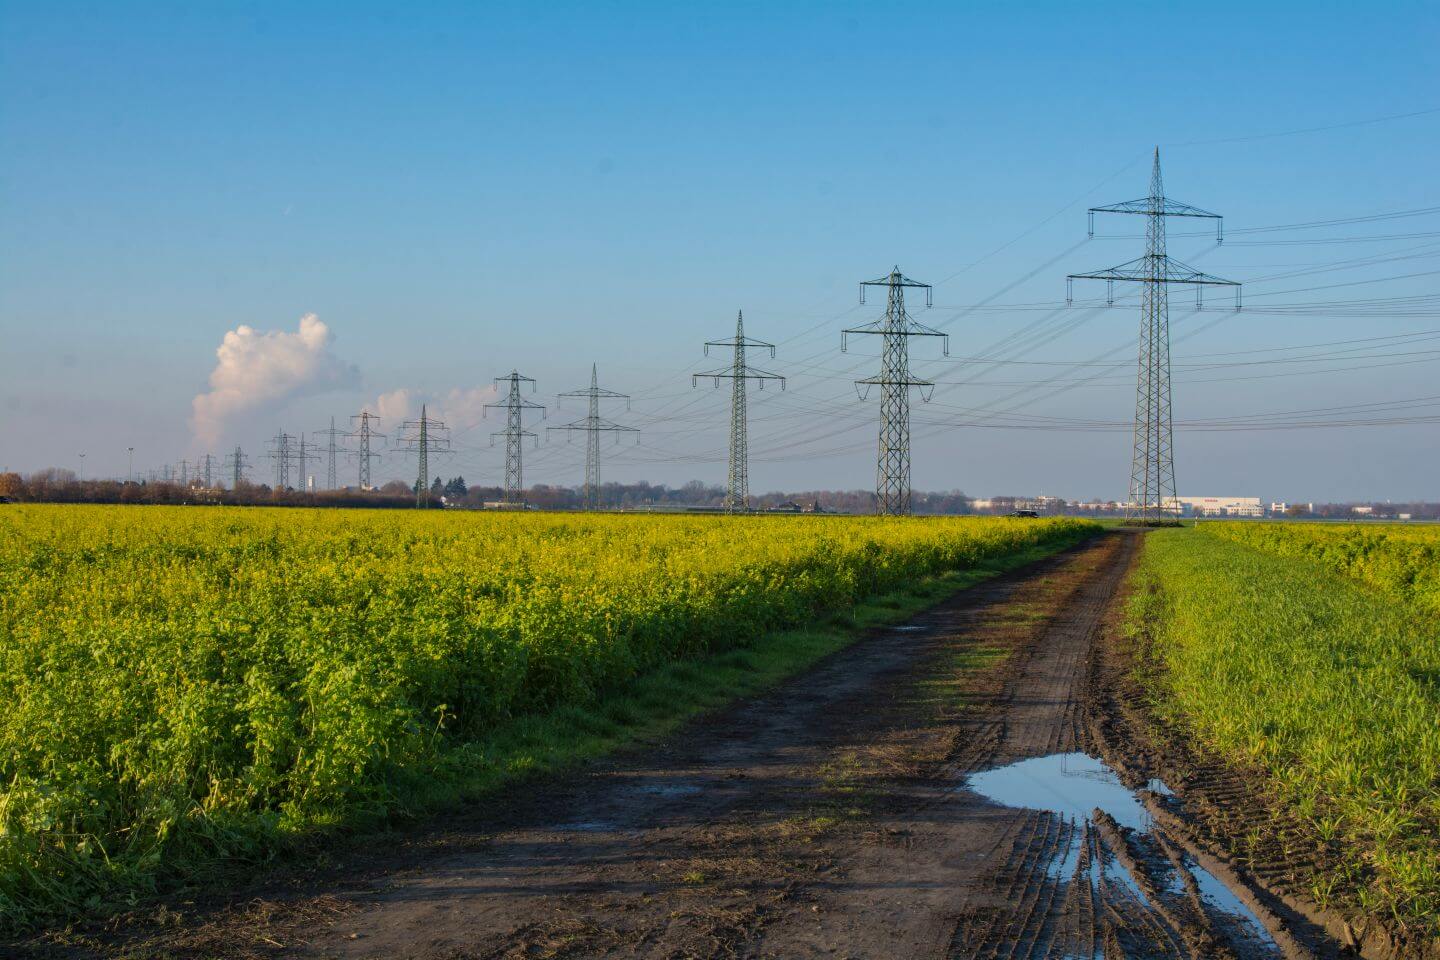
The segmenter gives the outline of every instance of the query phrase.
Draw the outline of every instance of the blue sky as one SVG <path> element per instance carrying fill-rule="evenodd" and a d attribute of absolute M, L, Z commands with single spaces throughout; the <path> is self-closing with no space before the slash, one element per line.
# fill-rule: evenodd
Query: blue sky
<path fill-rule="evenodd" d="M 750 333 L 781 345 L 770 368 L 792 379 L 753 404 L 753 488 L 872 487 L 876 408 L 847 385 L 876 366 L 870 345 L 839 354 L 840 330 L 878 314 L 855 304 L 855 283 L 900 267 L 935 286 L 935 308 L 917 316 L 952 333 L 952 364 L 916 343 L 917 370 L 942 382 L 932 405 L 915 404 L 917 488 L 1122 497 L 1128 480 L 1135 306 L 1057 312 L 1066 273 L 1120 263 L 1141 253 L 1140 224 L 1117 216 L 1086 243 L 1085 207 L 1144 195 L 1152 146 L 1161 145 L 1168 195 L 1227 215 L 1225 246 L 1172 222 L 1171 254 L 1246 285 L 1246 304 L 1284 309 L 1194 314 L 1184 291 L 1173 293 L 1180 492 L 1304 499 L 1440 498 L 1440 423 L 1236 430 L 1281 411 L 1338 408 L 1303 420 L 1355 420 L 1354 405 L 1440 395 L 1429 341 L 1398 336 L 1440 329 L 1440 214 L 1293 230 L 1244 231 L 1440 207 L 1433 167 L 1440 143 L 1440 11 L 1432 4 L 993 5 L 741 4 L 81 4 L 8 2 L 0 3 L 0 463 L 22 471 L 53 464 L 123 475 L 126 446 L 135 446 L 137 470 L 241 444 L 256 460 L 275 431 L 310 432 L 390 396 L 390 411 L 430 398 L 451 420 L 456 450 L 439 472 L 495 481 L 504 463 L 477 414 L 491 379 L 516 368 L 538 380 L 538 402 L 583 385 L 595 361 L 604 385 L 636 396 L 610 413 L 643 430 L 641 447 L 606 448 L 608 479 L 724 480 L 725 392 L 690 390 L 704 340 L 728 335 L 741 307 Z M 197 437 L 192 401 L 207 390 L 227 331 L 294 335 L 312 312 L 326 325 L 325 352 L 305 384 L 247 391 L 242 377 L 226 416 Z M 579 483 L 583 450 L 558 436 L 529 457 L 527 482 Z M 1043 338 L 1006 357 L 1026 364 L 960 364 L 1040 320 Z M 395 454 L 376 467 L 380 476 L 413 476 L 413 460 Z M 998 403 L 1036 421 L 974 414 Z M 540 428 L 580 415 L 553 409 Z M 1385 336 L 1352 348 L 1310 346 Z"/>

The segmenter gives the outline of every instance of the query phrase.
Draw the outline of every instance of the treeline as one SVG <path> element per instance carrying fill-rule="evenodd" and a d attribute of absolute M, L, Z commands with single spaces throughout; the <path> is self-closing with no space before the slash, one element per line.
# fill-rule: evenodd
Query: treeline
<path fill-rule="evenodd" d="M 403 483 L 388 484 L 379 490 L 365 491 L 351 488 L 332 491 L 305 491 L 273 488 L 268 485 L 243 483 L 237 488 L 206 487 L 199 483 L 184 484 L 174 481 L 155 481 L 77 480 L 71 472 L 62 470 L 44 470 L 24 477 L 15 473 L 0 473 L 0 498 L 17 502 L 97 503 L 108 504 L 321 506 L 388 508 L 414 507 L 414 492 Z"/>
<path fill-rule="evenodd" d="M 1389 502 L 1373 502 L 1354 504 L 1315 504 L 1313 511 L 1302 505 L 1292 505 L 1287 512 L 1292 517 L 1313 517 L 1336 520 L 1393 519 L 1402 518 L 1432 520 L 1440 519 L 1440 503 L 1430 502 L 1407 502 L 1403 503 Z M 1356 514 L 1356 507 L 1366 510 L 1365 514 Z"/>
<path fill-rule="evenodd" d="M 399 508 L 416 506 L 415 486 L 393 480 L 376 490 L 364 491 L 357 488 L 316 491 L 278 489 L 262 483 L 243 483 L 237 488 L 206 487 L 198 482 L 154 481 L 78 480 L 70 470 L 47 469 L 24 476 L 14 473 L 0 474 L 0 496 L 12 501 L 183 505 L 190 504 L 265 505 Z M 600 488 L 600 506 L 610 510 L 662 510 L 692 508 L 719 508 L 724 504 L 725 488 L 696 481 L 673 487 L 641 481 L 632 484 L 606 483 Z M 772 492 L 751 496 L 754 509 L 868 514 L 874 511 L 875 497 L 871 491 L 810 490 L 799 492 Z M 499 486 L 470 485 L 460 477 L 435 478 L 430 489 L 430 506 L 480 508 L 504 501 L 504 490 Z M 526 489 L 525 503 L 541 510 L 573 510 L 585 507 L 584 490 L 577 488 L 539 484 Z M 970 498 L 958 491 L 939 493 L 914 493 L 914 509 L 918 514 L 955 514 L 969 512 Z"/>

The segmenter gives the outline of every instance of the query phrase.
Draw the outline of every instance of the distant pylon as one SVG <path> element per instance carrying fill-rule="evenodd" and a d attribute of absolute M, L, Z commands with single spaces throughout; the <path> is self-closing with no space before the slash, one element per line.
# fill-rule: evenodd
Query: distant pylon
<path fill-rule="evenodd" d="M 212 464 L 214 457 L 208 453 L 204 455 L 203 464 L 204 485 L 206 489 L 212 488 Z"/>
<path fill-rule="evenodd" d="M 307 462 L 319 459 L 317 455 L 311 452 L 307 452 L 306 440 L 302 435 L 294 439 L 298 439 L 298 449 L 294 448 L 299 474 L 299 489 L 306 492 L 310 490 Z"/>
<path fill-rule="evenodd" d="M 338 489 L 337 468 L 337 454 L 348 452 L 337 443 L 335 438 L 347 436 L 346 432 L 336 429 L 334 420 L 332 416 L 329 429 L 314 431 L 315 434 L 326 437 L 326 446 L 325 450 L 327 459 L 326 489 L 333 490 Z"/>
<path fill-rule="evenodd" d="M 282 430 L 271 441 L 271 449 L 267 456 L 274 461 L 276 469 L 276 490 L 284 490 L 290 487 L 290 463 L 293 456 L 291 442 L 293 438 Z"/>
<path fill-rule="evenodd" d="M 380 433 L 374 429 L 373 424 L 378 423 L 380 419 L 366 411 L 351 417 L 352 423 L 358 420 L 359 426 L 349 436 L 355 437 L 359 445 L 355 454 L 358 460 L 358 468 L 357 485 L 361 491 L 372 490 L 372 479 L 371 463 L 373 459 L 378 459 L 380 454 L 372 452 L 372 438 L 383 438 L 384 434 Z"/>
<path fill-rule="evenodd" d="M 763 391 L 766 380 L 778 380 L 783 391 L 786 383 L 785 377 L 750 366 L 747 361 L 747 346 L 768 349 L 773 360 L 777 352 L 774 344 L 745 337 L 743 323 L 743 311 L 738 311 L 734 338 L 705 342 L 704 349 L 706 357 L 711 347 L 732 347 L 732 361 L 729 367 L 692 375 L 692 390 L 701 377 L 711 378 L 717 389 L 722 379 L 731 379 L 732 388 L 726 496 L 723 507 L 729 512 L 742 512 L 748 509 L 749 488 L 748 471 L 747 382 L 754 379 Z"/>
<path fill-rule="evenodd" d="M 913 320 L 907 313 L 904 300 L 904 288 L 921 288 L 926 291 L 927 307 L 932 305 L 931 286 L 905 277 L 896 266 L 888 276 L 860 283 L 860 303 L 865 303 L 865 287 L 882 286 L 887 289 L 887 304 L 884 318 L 842 332 L 842 352 L 846 350 L 848 336 L 854 334 L 882 335 L 882 369 L 880 375 L 856 382 L 862 399 L 866 397 L 870 386 L 881 386 L 881 418 L 877 459 L 876 512 L 882 515 L 908 515 L 912 508 L 909 391 L 911 387 L 920 388 L 922 399 L 928 401 L 934 382 L 915 378 L 910 371 L 908 357 L 908 338 L 916 336 L 942 337 L 944 354 L 948 357 L 948 335 Z"/>
<path fill-rule="evenodd" d="M 228 458 L 232 481 L 232 489 L 237 490 L 245 483 L 245 472 L 248 465 L 246 456 L 241 447 L 237 446 L 234 451 Z"/>
<path fill-rule="evenodd" d="M 497 389 L 501 383 L 509 384 L 504 402 L 484 405 L 483 411 L 493 408 L 504 408 L 507 414 L 506 430 L 493 432 L 490 439 L 493 446 L 495 436 L 504 436 L 506 441 L 505 501 L 512 504 L 523 503 L 524 492 L 522 454 L 524 437 L 534 437 L 538 446 L 538 436 L 524 429 L 523 418 L 525 410 L 540 410 L 543 418 L 544 406 L 524 400 L 521 395 L 521 383 L 530 383 L 533 393 L 536 381 L 513 370 L 510 375 L 495 379 Z"/>
<path fill-rule="evenodd" d="M 602 432 L 615 433 L 618 443 L 620 433 L 628 432 L 638 434 L 638 428 L 621 425 L 600 416 L 600 400 L 605 399 L 627 400 L 627 411 L 629 396 L 598 387 L 598 377 L 596 365 L 592 364 L 592 377 L 588 388 L 559 394 L 558 398 L 586 398 L 588 402 L 588 413 L 586 417 L 564 425 L 547 428 L 547 433 L 551 430 L 564 431 L 568 434 L 581 429 L 586 432 L 587 452 L 584 494 L 586 510 L 597 510 L 600 504 L 601 477 L 600 472 L 599 438 Z"/>
<path fill-rule="evenodd" d="M 1174 464 L 1168 311 L 1168 283 L 1187 283 L 1197 286 L 1197 309 L 1203 309 L 1203 291 L 1206 286 L 1234 286 L 1236 310 L 1240 309 L 1240 283 L 1205 274 L 1166 255 L 1166 216 L 1179 216 L 1215 219 L 1217 224 L 1216 244 L 1223 240 L 1222 216 L 1164 197 L 1158 146 L 1154 154 L 1149 197 L 1090 209 L 1090 232 L 1093 236 L 1094 213 L 1102 212 L 1146 215 L 1146 252 L 1142 258 L 1105 270 L 1067 276 L 1067 303 L 1073 302 L 1073 279 L 1102 279 L 1107 281 L 1107 303 L 1114 303 L 1113 288 L 1115 280 L 1143 283 L 1131 478 L 1126 513 L 1127 522 L 1149 525 L 1177 522 L 1178 509 Z"/>
<path fill-rule="evenodd" d="M 428 506 L 430 498 L 428 459 L 431 450 L 446 451 L 450 449 L 446 423 L 429 418 L 427 405 L 423 405 L 420 420 L 406 421 L 402 424 L 402 433 L 397 439 L 397 445 L 402 449 L 414 451 L 417 455 L 416 505 L 420 507 Z"/>

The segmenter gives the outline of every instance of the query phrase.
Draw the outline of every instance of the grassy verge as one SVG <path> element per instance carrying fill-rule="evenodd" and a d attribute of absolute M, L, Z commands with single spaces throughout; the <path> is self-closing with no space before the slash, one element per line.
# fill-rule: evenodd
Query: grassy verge
<path fill-rule="evenodd" d="M 1431 617 L 1306 559 L 1279 557 L 1210 535 L 1201 530 L 1156 531 L 1147 536 L 1128 616 L 1131 628 L 1144 634 L 1149 662 L 1141 667 L 1161 715 L 1221 757 L 1265 769 L 1277 800 L 1313 830 L 1314 838 L 1339 852 L 1339 865 L 1313 877 L 1311 894 L 1322 904 L 1355 907 L 1423 937 L 1440 933 L 1440 631 Z"/>
<path fill-rule="evenodd" d="M 418 814 L 477 799 L 538 774 L 557 772 L 632 745 L 660 739 L 697 715 L 771 687 L 860 639 L 870 629 L 900 622 L 959 591 L 1054 554 L 1085 540 L 1095 531 L 1080 531 L 1073 538 L 1032 547 L 969 569 L 923 578 L 902 589 L 867 599 L 846 612 L 834 614 L 809 627 L 779 631 L 706 658 L 665 665 L 639 677 L 589 706 L 570 706 L 510 721 L 485 738 L 456 746 L 446 757 L 447 774 L 412 792 L 406 813 Z"/>

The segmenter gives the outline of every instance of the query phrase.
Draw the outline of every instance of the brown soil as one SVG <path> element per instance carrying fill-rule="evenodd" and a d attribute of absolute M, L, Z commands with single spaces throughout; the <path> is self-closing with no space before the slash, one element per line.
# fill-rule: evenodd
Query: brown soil
<path fill-rule="evenodd" d="M 532 784 L 372 851 L 348 853 L 323 870 L 202 904 L 168 904 L 164 913 L 102 931 L 47 937 L 16 948 L 35 955 L 78 956 L 436 958 L 626 957 L 1219 957 L 1304 956 L 1333 949 L 1322 930 L 1297 928 L 1260 944 L 1202 898 L 1190 872 L 1192 838 L 1124 829 L 1101 814 L 1078 821 L 1045 810 L 1001 807 L 964 788 L 966 775 L 1032 757 L 1097 749 L 1093 705 L 1115 705 L 1114 669 L 1091 658 L 1101 626 L 1138 546 L 1138 533 L 1112 533 L 1067 553 L 960 593 L 901 627 L 877 631 L 770 692 L 697 719 L 665 743 L 640 748 L 570 776 Z M 1141 741 L 1110 725 L 1107 744 Z M 1073 870 L 1055 867 L 1078 850 Z"/>

